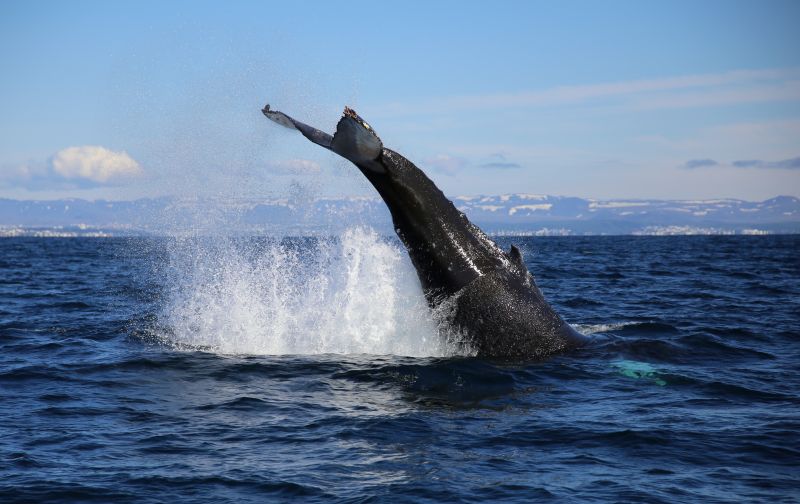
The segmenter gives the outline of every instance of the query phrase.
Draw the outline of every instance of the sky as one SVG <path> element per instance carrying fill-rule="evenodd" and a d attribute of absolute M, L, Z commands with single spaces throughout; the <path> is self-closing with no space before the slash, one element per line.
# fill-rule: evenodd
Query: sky
<path fill-rule="evenodd" d="M 685 1 L 363 2 L 124 2 L 4 0 L 0 10 L 0 197 L 19 199 L 83 198 L 120 200 L 161 196 L 274 199 L 301 194 L 314 197 L 376 194 L 353 165 L 266 120 L 260 112 L 264 104 L 332 133 L 345 104 L 355 108 L 389 146 L 418 164 L 448 196 L 521 192 L 596 198 L 737 198 L 760 201 L 778 195 L 800 195 L 800 1 Z"/>

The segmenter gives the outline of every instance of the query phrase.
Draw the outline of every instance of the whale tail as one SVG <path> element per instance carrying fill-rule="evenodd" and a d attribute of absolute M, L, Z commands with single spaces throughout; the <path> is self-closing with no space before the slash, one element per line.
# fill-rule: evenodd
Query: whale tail
<path fill-rule="evenodd" d="M 342 117 L 338 122 L 335 134 L 332 136 L 297 120 L 280 111 L 272 110 L 268 103 L 261 111 L 269 119 L 276 123 L 288 128 L 298 130 L 308 139 L 314 143 L 332 151 L 358 165 L 373 167 L 373 162 L 379 158 L 383 149 L 383 143 L 369 124 L 365 121 L 352 109 L 345 107 Z"/>
<path fill-rule="evenodd" d="M 453 300 L 453 307 L 447 305 L 448 318 L 458 330 L 468 334 L 481 356 L 509 358 L 535 358 L 553 354 L 586 343 L 586 338 L 575 331 L 548 304 L 527 268 L 520 250 L 515 246 L 505 253 L 454 205 L 425 173 L 403 156 L 383 146 L 382 141 L 371 127 L 355 111 L 346 107 L 332 137 L 267 106 L 262 111 L 267 118 L 285 127 L 298 130 L 310 140 L 353 162 L 378 191 L 390 211 L 395 229 L 417 271 L 422 289 L 431 307 L 443 306 L 446 300 Z"/>
<path fill-rule="evenodd" d="M 365 121 L 352 109 L 345 107 L 342 117 L 339 122 L 331 143 L 331 147 L 333 151 L 356 164 L 369 163 L 379 158 L 383 149 L 383 143 L 370 125 Z"/>
<path fill-rule="evenodd" d="M 284 113 L 279 111 L 271 110 L 270 105 L 266 104 L 262 111 L 265 116 L 274 122 L 290 129 L 294 129 L 299 131 L 308 139 L 314 143 L 332 151 L 331 145 L 332 136 L 324 132 L 298 121 Z"/>

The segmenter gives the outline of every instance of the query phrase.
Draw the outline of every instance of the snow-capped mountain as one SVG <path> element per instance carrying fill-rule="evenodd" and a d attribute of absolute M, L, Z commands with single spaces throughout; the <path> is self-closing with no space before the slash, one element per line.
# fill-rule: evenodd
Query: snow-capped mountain
<path fill-rule="evenodd" d="M 8 235 L 9 229 L 50 228 L 105 229 L 120 233 L 153 233 L 224 228 L 244 232 L 326 232 L 342 226 L 365 224 L 391 231 L 390 215 L 379 197 L 318 198 L 301 201 L 285 199 L 273 200 L 241 200 L 181 199 L 165 197 L 130 201 L 89 201 L 77 199 L 46 201 L 25 201 L 0 199 L 0 224 Z M 571 197 L 525 194 L 458 196 L 452 202 L 474 222 L 493 233 L 524 234 L 538 232 L 544 234 L 607 234 L 689 232 L 738 232 L 758 230 L 769 232 L 800 232 L 800 199 L 790 196 L 781 196 L 758 202 L 729 199 L 703 200 L 599 200 Z"/>
<path fill-rule="evenodd" d="M 797 224 L 800 220 L 800 199 L 789 196 L 780 196 L 760 202 L 753 202 L 731 199 L 697 200 L 639 200 L 635 199 L 599 200 L 569 197 L 523 194 L 509 194 L 496 196 L 462 196 L 454 198 L 455 205 L 476 221 L 492 227 L 510 226 L 514 227 L 535 224 L 562 224 L 587 230 L 606 228 L 622 230 L 650 226 L 691 225 L 713 226 L 736 225 L 762 225 Z"/>

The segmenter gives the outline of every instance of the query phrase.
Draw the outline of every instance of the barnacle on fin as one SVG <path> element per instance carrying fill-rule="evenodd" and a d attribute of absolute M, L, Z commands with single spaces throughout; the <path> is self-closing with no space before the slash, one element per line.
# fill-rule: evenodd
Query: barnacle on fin
<path fill-rule="evenodd" d="M 368 130 L 372 130 L 371 126 L 357 114 L 357 112 L 351 108 L 346 105 L 343 112 L 343 117 L 349 117 L 355 120 L 364 127 Z"/>

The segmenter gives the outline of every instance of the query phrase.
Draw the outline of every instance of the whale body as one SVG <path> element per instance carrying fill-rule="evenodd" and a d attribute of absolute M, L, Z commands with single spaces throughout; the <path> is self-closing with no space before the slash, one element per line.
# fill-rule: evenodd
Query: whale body
<path fill-rule="evenodd" d="M 266 105 L 262 111 L 267 118 L 283 126 L 300 131 L 307 139 L 351 161 L 373 185 L 389 208 L 396 233 L 404 245 L 417 272 L 426 299 L 431 309 L 446 308 L 448 323 L 464 339 L 464 343 L 480 357 L 517 360 L 538 359 L 583 345 L 589 340 L 565 322 L 546 301 L 525 264 L 518 248 L 514 246 L 507 252 L 503 251 L 482 231 L 468 220 L 423 172 L 403 156 L 385 147 L 375 131 L 355 111 L 346 107 L 333 135 L 318 130 Z"/>

